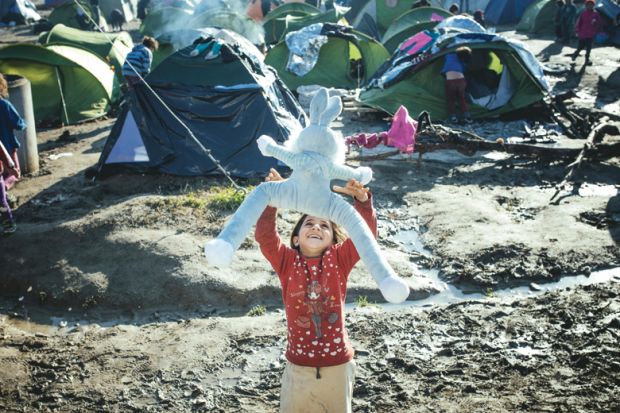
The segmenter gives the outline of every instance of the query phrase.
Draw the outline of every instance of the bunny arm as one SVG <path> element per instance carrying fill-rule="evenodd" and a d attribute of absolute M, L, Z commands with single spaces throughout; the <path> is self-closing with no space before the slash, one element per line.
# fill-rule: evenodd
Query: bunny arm
<path fill-rule="evenodd" d="M 331 179 L 339 179 L 347 181 L 352 178 L 362 182 L 362 172 L 360 168 L 354 168 L 344 165 L 332 164 L 329 175 Z"/>
<path fill-rule="evenodd" d="M 297 153 L 293 152 L 286 148 L 282 146 L 275 143 L 269 142 L 265 148 L 264 153 L 266 155 L 271 156 L 283 162 L 292 169 L 304 169 L 306 166 L 308 161 L 306 157 Z"/>

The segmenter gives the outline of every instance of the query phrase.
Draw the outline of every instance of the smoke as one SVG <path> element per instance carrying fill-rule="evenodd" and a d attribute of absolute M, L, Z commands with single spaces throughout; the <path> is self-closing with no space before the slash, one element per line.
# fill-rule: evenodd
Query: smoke
<path fill-rule="evenodd" d="M 154 31 L 154 35 L 162 41 L 173 45 L 175 49 L 181 48 L 191 44 L 201 34 L 201 30 L 210 27 L 217 27 L 227 29 L 238 33 L 256 45 L 264 44 L 264 31 L 261 25 L 246 16 L 247 0 L 151 0 L 151 12 L 167 7 L 173 7 L 184 10 L 173 13 L 169 10 L 160 14 L 161 20 Z"/>

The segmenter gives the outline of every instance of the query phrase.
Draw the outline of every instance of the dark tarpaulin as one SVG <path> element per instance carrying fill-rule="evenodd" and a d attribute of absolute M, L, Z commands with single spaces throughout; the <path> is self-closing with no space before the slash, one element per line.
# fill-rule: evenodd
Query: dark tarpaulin
<path fill-rule="evenodd" d="M 277 79 L 270 89 L 275 92 L 269 100 L 260 85 L 247 85 L 231 88 L 217 88 L 192 85 L 151 85 L 155 91 L 192 132 L 201 144 L 211 151 L 212 156 L 220 162 L 233 177 L 263 177 L 271 167 L 279 167 L 275 158 L 264 157 L 259 151 L 255 140 L 263 134 L 271 136 L 277 142 L 282 143 L 288 138 L 294 127 L 304 123 L 304 113 L 285 87 Z M 187 176 L 195 176 L 221 173 L 185 129 L 144 85 L 138 85 L 130 92 L 128 109 L 133 115 L 149 158 L 149 162 L 105 163 L 121 132 L 127 113 L 120 116 L 107 141 L 100 159 L 99 177 L 124 170 L 132 170 L 142 172 L 156 172 Z"/>

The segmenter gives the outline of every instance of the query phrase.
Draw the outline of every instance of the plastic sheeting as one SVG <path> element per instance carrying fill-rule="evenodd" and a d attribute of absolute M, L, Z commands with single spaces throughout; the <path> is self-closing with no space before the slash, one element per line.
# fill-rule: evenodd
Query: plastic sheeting
<path fill-rule="evenodd" d="M 322 35 L 323 23 L 318 23 L 306 27 L 298 31 L 288 33 L 285 38 L 285 41 L 290 53 L 286 68 L 290 72 L 302 77 L 311 71 L 318 61 L 320 50 L 323 45 L 328 42 L 328 36 Z"/>

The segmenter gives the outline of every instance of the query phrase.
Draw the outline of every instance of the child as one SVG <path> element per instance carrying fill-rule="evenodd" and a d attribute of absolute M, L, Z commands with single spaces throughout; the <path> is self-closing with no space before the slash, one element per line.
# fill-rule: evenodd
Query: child
<path fill-rule="evenodd" d="M 144 36 L 142 43 L 133 47 L 131 52 L 127 55 L 126 60 L 122 68 L 122 72 L 127 82 L 127 85 L 131 88 L 140 82 L 140 77 L 143 79 L 150 73 L 153 56 L 153 52 L 158 49 L 158 41 L 149 36 Z"/>
<path fill-rule="evenodd" d="M 486 22 L 484 16 L 484 12 L 481 10 L 479 9 L 475 11 L 473 16 L 475 21 L 479 24 L 484 28 L 486 29 Z"/>
<path fill-rule="evenodd" d="M 255 236 L 262 252 L 277 273 L 280 280 L 288 327 L 288 340 L 286 353 L 287 363 L 282 379 L 280 409 L 282 413 L 303 411 L 350 412 L 356 366 L 353 357 L 354 353 L 344 323 L 344 306 L 348 276 L 359 256 L 351 240 L 344 237 L 338 226 L 331 221 L 304 214 L 294 227 L 288 248 L 281 240 L 276 229 L 276 208 L 267 207 L 257 223 Z M 344 188 L 335 186 L 334 191 L 354 196 L 356 208 L 376 236 L 376 219 L 369 190 L 355 180 L 350 180 Z M 279 181 L 283 178 L 273 168 L 265 181 Z"/>
<path fill-rule="evenodd" d="M 8 96 L 8 83 L 2 74 L 0 74 L 0 141 L 2 145 L 1 149 L 4 156 L 0 156 L 0 205 L 2 209 L 2 230 L 4 235 L 16 232 L 16 224 L 8 200 L 8 195 L 7 191 L 20 176 L 20 171 L 17 156 L 17 150 L 19 143 L 14 133 L 14 129 L 21 130 L 25 129 L 26 125 L 12 104 L 7 100 Z"/>
<path fill-rule="evenodd" d="M 575 25 L 575 30 L 579 39 L 578 48 L 572 56 L 572 60 L 575 61 L 580 52 L 585 49 L 586 53 L 585 60 L 585 65 L 592 65 L 590 58 L 590 54 L 594 38 L 595 37 L 601 23 L 601 18 L 597 11 L 594 8 L 595 0 L 586 0 L 585 5 L 585 9 L 579 16 Z"/>
<path fill-rule="evenodd" d="M 469 111 L 469 107 L 465 97 L 465 92 L 467 84 L 465 76 L 465 68 L 471 56 L 471 49 L 467 47 L 460 47 L 453 53 L 446 54 L 444 65 L 441 72 L 445 77 L 445 91 L 449 120 L 450 122 L 454 123 L 458 121 L 456 114 L 455 103 L 457 100 L 463 113 L 463 120 L 467 123 L 471 123 L 471 117 Z"/>

